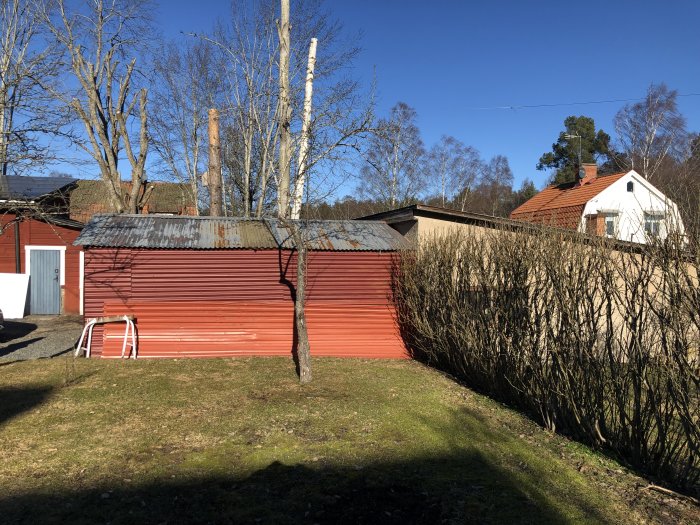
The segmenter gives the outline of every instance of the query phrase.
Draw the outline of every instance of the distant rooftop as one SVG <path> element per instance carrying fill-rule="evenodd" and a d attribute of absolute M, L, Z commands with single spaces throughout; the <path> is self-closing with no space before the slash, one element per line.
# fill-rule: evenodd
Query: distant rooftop
<path fill-rule="evenodd" d="M 148 197 L 145 203 L 143 213 L 166 213 L 178 215 L 194 215 L 196 211 L 196 199 L 189 184 L 157 181 L 147 183 L 150 188 Z M 69 214 L 71 218 L 83 222 L 88 222 L 91 217 L 98 214 L 110 213 L 114 211 L 111 205 L 106 185 L 102 180 L 90 180 L 84 179 L 79 181 L 71 193 Z M 123 181 L 123 189 L 129 192 L 131 182 Z M 144 186 L 142 193 L 146 190 Z"/>
<path fill-rule="evenodd" d="M 7 183 L 5 188 L 0 179 L 0 200 L 35 200 L 48 195 L 64 190 L 78 182 L 77 180 L 69 177 L 50 177 L 22 176 L 6 176 Z"/>
<path fill-rule="evenodd" d="M 549 186 L 514 210 L 510 215 L 510 219 L 550 224 L 550 225 L 572 229 L 578 228 L 586 203 L 625 175 L 627 173 L 618 173 L 609 175 L 602 175 L 594 178 L 589 182 L 570 182 L 562 184 Z"/>
<path fill-rule="evenodd" d="M 217 217 L 187 217 L 181 216 L 112 214 L 95 216 L 85 227 L 75 242 L 76 245 L 103 247 L 173 249 L 290 249 L 294 247 L 289 230 L 277 219 L 252 219 Z M 373 221 L 353 221 L 347 220 L 327 221 L 297 221 L 302 224 L 309 249 L 317 251 L 396 251 L 408 246 L 402 236 L 385 223 Z"/>

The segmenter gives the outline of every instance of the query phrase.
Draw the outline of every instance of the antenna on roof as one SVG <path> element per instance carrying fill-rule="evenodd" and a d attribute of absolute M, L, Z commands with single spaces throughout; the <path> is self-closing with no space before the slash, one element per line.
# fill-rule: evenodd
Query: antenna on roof
<path fill-rule="evenodd" d="M 578 138 L 579 142 L 578 155 L 578 176 L 579 180 L 583 180 L 585 177 L 585 171 L 582 165 L 582 137 L 578 134 L 565 134 L 563 138 L 570 139 Z"/>

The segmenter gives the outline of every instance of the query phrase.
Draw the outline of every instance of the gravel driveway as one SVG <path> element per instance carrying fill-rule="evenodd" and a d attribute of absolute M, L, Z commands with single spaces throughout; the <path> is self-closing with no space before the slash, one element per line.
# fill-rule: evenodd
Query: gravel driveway
<path fill-rule="evenodd" d="M 19 320 L 5 320 L 4 329 L 0 331 L 0 361 L 9 360 L 22 360 L 52 357 L 66 352 L 74 347 L 80 336 L 83 326 L 83 319 L 79 316 L 29 316 Z"/>

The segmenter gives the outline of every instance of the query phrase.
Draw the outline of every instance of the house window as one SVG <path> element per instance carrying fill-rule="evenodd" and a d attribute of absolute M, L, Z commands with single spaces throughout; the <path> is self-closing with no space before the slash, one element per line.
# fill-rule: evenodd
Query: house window
<path fill-rule="evenodd" d="M 627 192 L 633 192 L 634 190 L 634 182 L 630 181 L 627 184 Z"/>
<path fill-rule="evenodd" d="M 658 237 L 661 231 L 661 227 L 665 216 L 661 213 L 645 213 L 644 216 L 645 222 L 645 226 L 644 224 L 646 234 L 653 237 Z"/>
<path fill-rule="evenodd" d="M 617 232 L 617 227 L 618 213 L 605 213 L 605 235 L 609 237 L 615 237 Z"/>

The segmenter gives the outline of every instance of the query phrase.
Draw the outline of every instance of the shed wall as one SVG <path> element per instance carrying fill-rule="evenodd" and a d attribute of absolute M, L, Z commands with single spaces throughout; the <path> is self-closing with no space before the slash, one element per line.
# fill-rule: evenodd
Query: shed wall
<path fill-rule="evenodd" d="M 296 280 L 296 257 L 288 251 L 266 250 L 165 250 L 88 248 L 85 257 L 85 317 L 131 313 L 137 318 L 140 357 L 218 357 L 244 355 L 291 355 L 294 333 L 292 289 Z M 405 357 L 405 350 L 394 321 L 394 311 L 390 301 L 390 278 L 392 254 L 372 252 L 312 252 L 308 264 L 307 321 L 312 353 L 317 356 L 377 357 L 390 358 Z M 120 356 L 124 327 L 116 324 L 95 333 L 93 352 L 104 357 Z"/>
<path fill-rule="evenodd" d="M 80 314 L 80 264 L 79 260 L 80 248 L 72 245 L 80 232 L 77 230 L 32 219 L 25 219 L 20 224 L 20 250 L 21 272 L 25 274 L 28 270 L 25 266 L 25 246 L 49 246 L 66 247 L 65 260 L 65 284 L 62 288 L 62 312 L 69 314 Z M 16 216 L 8 213 L 0 216 L 0 273 L 14 273 L 16 269 L 15 264 L 15 234 L 14 225 L 7 225 L 14 220 Z"/>
<path fill-rule="evenodd" d="M 417 216 L 416 219 L 417 223 L 416 232 L 417 241 L 424 241 L 439 236 L 443 236 L 455 234 L 469 235 L 470 236 L 475 235 L 480 236 L 490 229 L 484 227 L 467 223 L 463 223 L 446 220 L 437 219 L 429 217 Z"/>

